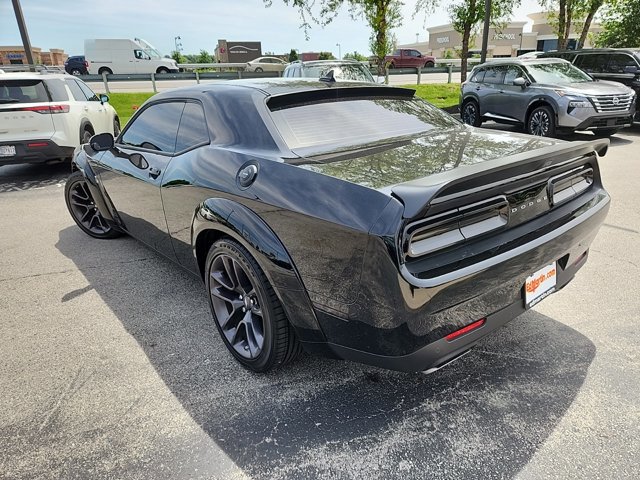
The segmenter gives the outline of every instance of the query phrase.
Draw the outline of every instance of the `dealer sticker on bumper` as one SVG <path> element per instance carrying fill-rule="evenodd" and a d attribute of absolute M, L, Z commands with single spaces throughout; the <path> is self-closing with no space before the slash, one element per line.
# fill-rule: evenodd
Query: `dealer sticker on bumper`
<path fill-rule="evenodd" d="M 553 263 L 542 268 L 534 273 L 525 280 L 525 307 L 530 308 L 555 291 L 556 285 L 556 262 Z"/>

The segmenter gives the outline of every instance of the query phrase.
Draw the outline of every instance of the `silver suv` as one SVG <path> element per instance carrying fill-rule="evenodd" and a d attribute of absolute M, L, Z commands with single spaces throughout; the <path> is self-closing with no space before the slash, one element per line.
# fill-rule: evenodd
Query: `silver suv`
<path fill-rule="evenodd" d="M 607 81 L 597 81 L 565 60 L 554 59 L 508 59 L 491 61 L 474 68 L 469 80 L 461 85 L 460 108 L 463 123 L 478 126 L 485 120 L 522 125 L 528 133 L 541 136 L 554 136 L 559 131 L 578 131 L 591 130 L 597 136 L 611 136 L 621 128 L 631 126 L 636 105 L 636 95 L 633 90 L 619 83 Z"/>
<path fill-rule="evenodd" d="M 333 77 L 338 81 L 356 81 L 372 83 L 376 82 L 368 68 L 360 62 L 349 60 L 318 60 L 305 62 L 297 61 L 290 63 L 285 69 L 283 73 L 283 77 L 291 77 L 296 78 L 301 77 L 305 77 L 317 79 L 328 75 L 330 71 L 333 71 Z"/>

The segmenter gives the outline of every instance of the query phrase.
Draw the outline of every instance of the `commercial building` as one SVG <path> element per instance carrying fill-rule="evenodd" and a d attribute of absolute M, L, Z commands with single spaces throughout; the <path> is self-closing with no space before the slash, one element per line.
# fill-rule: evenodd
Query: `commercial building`
<path fill-rule="evenodd" d="M 51 49 L 48 51 L 42 51 L 42 49 L 37 47 L 32 47 L 33 60 L 37 64 L 52 66 L 62 66 L 68 57 L 68 55 L 61 49 Z M 21 46 L 0 46 L 0 65 L 23 64 L 28 64 L 24 48 Z"/>
<path fill-rule="evenodd" d="M 245 63 L 262 56 L 261 42 L 249 41 L 228 41 L 224 39 L 219 39 L 215 51 L 215 57 L 219 63 Z"/>
<path fill-rule="evenodd" d="M 487 56 L 491 58 L 504 57 L 512 57 L 531 51 L 545 51 L 557 49 L 557 36 L 549 20 L 547 12 L 538 12 L 527 16 L 533 22 L 530 32 L 525 32 L 524 27 L 530 22 L 524 21 L 513 21 L 501 28 L 490 27 Z M 448 58 L 459 58 L 456 52 L 462 49 L 462 35 L 455 30 L 451 24 L 427 28 L 430 37 L 427 42 L 412 43 L 398 46 L 400 48 L 414 48 L 425 54 L 434 55 L 437 59 Z M 569 38 L 568 48 L 575 48 L 581 32 L 580 22 L 574 22 Z M 482 30 L 470 38 L 469 49 L 471 53 L 480 53 L 482 42 Z M 603 30 L 599 23 L 593 22 L 585 43 L 585 47 L 590 47 L 591 37 Z"/>

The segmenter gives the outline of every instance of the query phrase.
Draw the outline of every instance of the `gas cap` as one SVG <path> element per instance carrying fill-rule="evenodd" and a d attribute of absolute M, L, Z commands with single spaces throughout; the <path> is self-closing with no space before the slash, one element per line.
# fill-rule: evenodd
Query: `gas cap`
<path fill-rule="evenodd" d="M 248 164 L 241 168 L 238 172 L 237 176 L 238 182 L 240 186 L 246 188 L 250 186 L 254 181 L 258 173 L 258 167 L 254 164 Z"/>

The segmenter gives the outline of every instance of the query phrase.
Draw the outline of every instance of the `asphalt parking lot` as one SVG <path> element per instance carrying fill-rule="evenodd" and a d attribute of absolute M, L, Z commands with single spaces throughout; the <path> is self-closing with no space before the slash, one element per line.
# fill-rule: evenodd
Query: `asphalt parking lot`
<path fill-rule="evenodd" d="M 506 326 L 459 361 L 431 375 L 407 374 L 308 356 L 271 375 L 252 374 L 237 366 L 218 338 L 201 282 L 130 238 L 99 242 L 81 233 L 67 213 L 62 192 L 67 166 L 0 166 L 0 479 L 247 478 L 490 479 L 499 478 L 636 479 L 640 470 L 640 210 L 640 127 L 614 136 L 610 151 L 600 162 L 604 182 L 613 199 L 610 213 L 591 249 L 589 261 L 570 285 Z"/>

